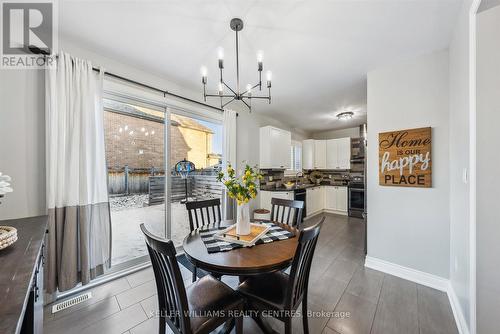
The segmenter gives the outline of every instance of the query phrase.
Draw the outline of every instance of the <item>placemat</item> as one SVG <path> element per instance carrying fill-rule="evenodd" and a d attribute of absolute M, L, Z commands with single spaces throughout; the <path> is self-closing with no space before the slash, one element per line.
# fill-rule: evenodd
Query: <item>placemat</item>
<path fill-rule="evenodd" d="M 220 240 L 214 238 L 214 234 L 218 231 L 227 228 L 227 226 L 219 227 L 215 227 L 208 225 L 208 226 L 201 228 L 199 232 L 201 238 L 205 245 L 207 249 L 208 253 L 213 253 L 229 251 L 238 248 L 244 247 L 240 244 L 232 243 Z M 266 234 L 262 238 L 257 241 L 255 245 L 273 242 L 276 241 L 285 240 L 291 238 L 295 236 L 295 234 L 273 223 L 267 222 L 259 222 L 262 224 L 268 225 L 270 228 Z"/>

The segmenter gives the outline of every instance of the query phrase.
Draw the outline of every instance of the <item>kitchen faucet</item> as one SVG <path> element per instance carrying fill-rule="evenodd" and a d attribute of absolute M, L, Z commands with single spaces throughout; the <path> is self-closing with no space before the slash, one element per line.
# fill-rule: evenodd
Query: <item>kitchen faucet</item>
<path fill-rule="evenodd" d="M 295 186 L 296 188 L 299 184 L 299 175 L 302 176 L 303 176 L 303 175 L 302 171 L 300 171 L 296 173 L 295 178 Z"/>

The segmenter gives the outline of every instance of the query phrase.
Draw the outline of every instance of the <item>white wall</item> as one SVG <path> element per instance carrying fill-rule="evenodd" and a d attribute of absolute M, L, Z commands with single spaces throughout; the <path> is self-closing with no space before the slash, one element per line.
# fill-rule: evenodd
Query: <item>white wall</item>
<path fill-rule="evenodd" d="M 458 300 L 460 309 L 466 322 L 466 326 L 470 328 L 470 260 L 469 242 L 470 232 L 469 225 L 470 221 L 469 216 L 470 212 L 469 197 L 470 193 L 468 182 L 464 182 L 463 177 L 465 168 L 469 172 L 469 75 L 469 11 L 473 0 L 466 0 L 463 4 L 449 48 L 450 88 L 450 109 L 449 120 L 450 142 L 450 267 L 450 283 Z"/>
<path fill-rule="evenodd" d="M 45 158 L 44 75 L 42 70 L 0 70 L 0 172 L 11 176 L 14 192 L 6 195 L 0 202 L 0 220 L 5 219 L 42 215 L 46 213 L 45 192 Z"/>
<path fill-rule="evenodd" d="M 341 129 L 336 130 L 332 130 L 324 131 L 313 133 L 313 139 L 333 139 L 349 137 L 354 138 L 359 138 L 360 136 L 360 131 L 359 127 L 355 127 L 351 128 Z"/>
<path fill-rule="evenodd" d="M 368 73 L 368 168 L 367 172 L 368 234 L 368 256 L 376 258 L 445 278 L 449 276 L 449 140 L 448 124 L 449 120 L 448 77 L 448 51 L 443 51 L 420 57 L 414 60 L 374 71 Z M 432 126 L 433 146 L 433 188 L 404 188 L 378 186 L 378 132 L 416 128 Z"/>
<path fill-rule="evenodd" d="M 499 126 L 500 122 L 500 41 L 499 37 L 500 29 L 500 6 L 480 13 L 477 18 L 477 152 L 477 244 L 477 333 L 484 334 L 491 334 L 499 332 L 498 326 L 499 322 L 498 317 L 500 313 L 500 268 L 499 264 L 500 244 L 500 228 L 498 210 L 498 205 L 500 184 L 499 175 L 500 157 L 498 153 L 500 140 Z"/>

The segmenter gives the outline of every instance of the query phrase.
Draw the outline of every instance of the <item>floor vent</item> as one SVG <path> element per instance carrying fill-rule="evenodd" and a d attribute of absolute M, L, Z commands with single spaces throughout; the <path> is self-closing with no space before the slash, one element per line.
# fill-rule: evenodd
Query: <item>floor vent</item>
<path fill-rule="evenodd" d="M 66 300 L 62 302 L 56 304 L 52 306 L 52 313 L 55 313 L 63 310 L 83 302 L 91 298 L 92 296 L 91 292 L 86 292 L 88 293 L 81 294 L 72 298 Z"/>

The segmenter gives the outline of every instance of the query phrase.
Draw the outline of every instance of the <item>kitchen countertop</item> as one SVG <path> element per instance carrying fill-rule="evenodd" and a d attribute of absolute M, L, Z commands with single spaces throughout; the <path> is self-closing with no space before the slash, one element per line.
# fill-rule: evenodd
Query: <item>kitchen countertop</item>
<path fill-rule="evenodd" d="M 342 187 L 346 187 L 349 185 L 344 185 L 325 183 L 327 184 L 321 184 L 317 185 L 313 184 L 303 184 L 296 187 L 295 186 L 290 189 L 285 188 L 284 186 L 276 188 L 272 187 L 266 188 L 262 188 L 259 190 L 264 191 L 282 192 L 293 191 L 297 189 L 305 189 L 318 187 L 323 186 Z"/>
<path fill-rule="evenodd" d="M 37 259 L 39 258 L 43 241 L 47 227 L 47 216 L 40 216 L 38 217 L 26 218 L 0 221 L 0 225 L 5 225 L 17 228 L 18 239 L 14 244 L 0 251 L 0 333 L 19 333 L 21 329 L 22 323 L 28 300 L 28 295 L 31 288 Z"/>

